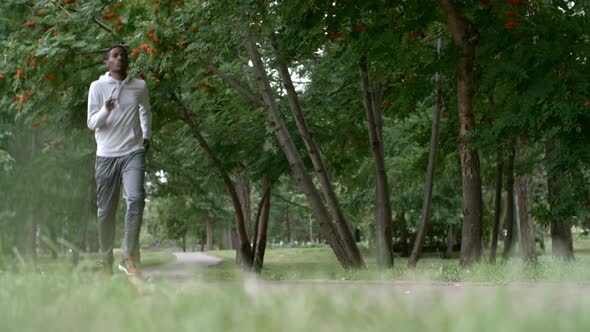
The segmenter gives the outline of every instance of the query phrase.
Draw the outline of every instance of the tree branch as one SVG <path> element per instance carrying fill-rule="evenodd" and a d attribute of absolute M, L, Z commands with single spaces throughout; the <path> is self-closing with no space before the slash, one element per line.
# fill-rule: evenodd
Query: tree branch
<path fill-rule="evenodd" d="M 117 33 L 111 28 L 101 21 L 95 18 L 93 18 L 93 21 L 99 25 L 102 28 L 115 35 L 117 35 Z"/>
<path fill-rule="evenodd" d="M 204 65 L 211 70 L 218 76 L 226 83 L 259 107 L 264 107 L 264 103 L 261 98 L 256 96 L 243 87 L 237 82 L 233 79 L 229 77 L 219 70 L 219 69 L 209 62 L 203 61 Z"/>

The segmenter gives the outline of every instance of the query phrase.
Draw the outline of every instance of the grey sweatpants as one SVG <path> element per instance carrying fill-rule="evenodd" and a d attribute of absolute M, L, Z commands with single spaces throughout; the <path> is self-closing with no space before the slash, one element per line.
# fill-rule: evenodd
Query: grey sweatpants
<path fill-rule="evenodd" d="M 97 188 L 98 224 L 100 251 L 103 260 L 111 264 L 113 263 L 113 247 L 115 238 L 116 212 L 121 190 L 121 183 L 123 186 L 123 193 L 127 208 L 125 218 L 123 252 L 139 263 L 139 237 L 145 203 L 144 179 L 145 165 L 145 153 L 142 149 L 119 157 L 103 157 L 97 156 L 95 173 Z"/>

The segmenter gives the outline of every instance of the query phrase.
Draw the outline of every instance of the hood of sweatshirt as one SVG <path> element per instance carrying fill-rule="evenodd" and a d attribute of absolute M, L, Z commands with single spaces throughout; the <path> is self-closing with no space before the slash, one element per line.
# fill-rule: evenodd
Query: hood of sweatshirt
<path fill-rule="evenodd" d="M 99 80 L 113 85 L 109 98 L 112 98 L 118 101 L 119 96 L 121 91 L 123 88 L 131 78 L 131 76 L 127 75 L 125 79 L 122 81 L 118 80 L 114 78 L 110 75 L 110 72 L 106 72 L 106 73 L 100 76 Z"/>

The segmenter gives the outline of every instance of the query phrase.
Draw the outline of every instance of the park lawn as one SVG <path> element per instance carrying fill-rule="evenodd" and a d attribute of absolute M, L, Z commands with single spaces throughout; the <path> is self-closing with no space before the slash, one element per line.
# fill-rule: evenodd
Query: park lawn
<path fill-rule="evenodd" d="M 419 269 L 411 274 L 404 269 L 405 260 L 397 258 L 394 271 L 378 271 L 370 256 L 365 255 L 369 267 L 367 271 L 357 272 L 342 271 L 328 248 L 269 249 L 262 278 L 271 280 L 336 279 L 360 280 L 356 282 L 271 283 L 264 284 L 234 268 L 233 251 L 212 252 L 227 259 L 220 265 L 201 270 L 193 281 L 180 287 L 172 281 L 160 280 L 148 284 L 150 291 L 141 296 L 122 274 L 108 281 L 101 280 L 90 270 L 62 271 L 55 269 L 51 273 L 11 272 L 0 273 L 0 331 L 82 331 L 86 332 L 237 331 L 243 332 L 256 331 L 454 331 L 458 332 L 483 331 L 584 331 L 590 329 L 590 297 L 586 286 L 577 283 L 588 283 L 588 253 L 583 250 L 590 242 L 577 243 L 577 261 L 573 263 L 558 263 L 543 255 L 536 266 L 523 267 L 518 258 L 498 265 L 481 264 L 465 269 L 458 269 L 456 259 L 425 258 L 419 262 Z M 374 283 L 373 280 L 419 280 L 490 281 L 498 284 L 493 287 L 462 288 L 453 283 L 419 292 L 419 288 L 410 290 L 403 286 Z M 568 283 L 557 283 L 533 290 L 507 287 L 501 283 L 518 280 Z M 144 252 L 145 263 L 152 253 Z"/>
<path fill-rule="evenodd" d="M 37 257 L 35 265 L 28 262 L 11 257 L 0 259 L 0 261 L 8 262 L 4 266 L 0 265 L 0 274 L 3 269 L 17 271 L 36 271 L 43 274 L 51 274 L 70 273 L 72 270 L 72 255 L 61 255 L 55 258 L 45 255 Z M 152 250 L 143 250 L 141 257 L 141 267 L 147 267 L 158 266 L 176 260 L 175 256 L 168 250 L 150 251 Z M 78 272 L 96 272 L 99 267 L 100 256 L 95 253 L 81 254 L 79 265 L 74 269 Z M 115 253 L 115 264 L 121 259 L 121 253 Z"/>
<path fill-rule="evenodd" d="M 537 264 L 525 264 L 516 256 L 497 264 L 489 264 L 485 260 L 466 268 L 459 268 L 458 259 L 442 259 L 434 254 L 428 254 L 420 260 L 415 271 L 406 269 L 407 258 L 395 257 L 394 269 L 380 269 L 376 266 L 375 259 L 367 250 L 362 251 L 368 269 L 348 271 L 343 270 L 329 247 L 267 249 L 262 273 L 259 278 L 267 280 L 374 280 L 442 281 L 447 282 L 467 281 L 472 282 L 490 282 L 498 284 L 517 282 L 547 282 L 590 283 L 590 239 L 576 239 L 574 247 L 576 258 L 575 262 L 563 262 L 552 258 L 550 243 L 544 254 L 540 250 Z M 220 250 L 207 253 L 225 259 L 221 264 L 196 271 L 197 278 L 208 280 L 240 280 L 248 275 L 235 266 L 235 250 Z"/>

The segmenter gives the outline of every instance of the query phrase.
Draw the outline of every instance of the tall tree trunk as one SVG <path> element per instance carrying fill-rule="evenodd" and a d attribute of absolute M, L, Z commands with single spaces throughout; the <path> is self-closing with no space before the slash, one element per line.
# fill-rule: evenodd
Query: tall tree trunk
<path fill-rule="evenodd" d="M 28 215 L 27 220 L 25 226 L 25 255 L 34 262 L 36 261 L 37 251 L 37 230 L 38 226 L 37 221 L 37 212 L 39 208 L 35 204 L 35 199 L 29 196 Z M 37 128 L 33 128 L 31 134 L 31 148 L 30 161 L 31 169 L 33 169 L 33 165 L 37 154 L 37 148 L 38 132 Z M 33 188 L 32 186 L 29 188 Z"/>
<path fill-rule="evenodd" d="M 29 212 L 28 217 L 26 223 L 26 228 L 25 256 L 30 259 L 34 262 L 36 261 L 37 247 L 37 237 L 36 235 L 38 226 L 36 220 L 36 213 L 37 209 L 31 201 L 29 208 Z"/>
<path fill-rule="evenodd" d="M 251 211 L 250 186 L 250 180 L 249 176 L 247 172 L 244 168 L 240 168 L 237 173 L 236 178 L 236 189 L 242 210 L 246 232 L 248 239 L 252 238 Z"/>
<path fill-rule="evenodd" d="M 292 240 L 292 230 L 290 218 L 288 211 L 288 209 L 287 208 L 287 213 L 284 220 L 284 223 L 287 236 L 287 241 L 285 242 L 290 243 Z"/>
<path fill-rule="evenodd" d="M 238 247 L 239 255 L 244 258 L 239 261 L 244 269 L 249 269 L 252 267 L 252 261 L 251 246 L 247 235 L 244 216 L 241 204 L 235 189 L 235 186 L 225 170 L 221 162 L 217 157 L 201 133 L 198 127 L 195 123 L 189 110 L 182 100 L 180 95 L 173 91 L 171 94 L 172 99 L 176 101 L 180 108 L 182 118 L 189 128 L 192 134 L 204 151 L 214 166 L 221 175 L 227 190 L 231 198 L 236 216 L 236 221 L 238 240 Z"/>
<path fill-rule="evenodd" d="M 213 250 L 213 223 L 212 219 L 209 215 L 206 220 L 206 250 L 209 251 Z"/>
<path fill-rule="evenodd" d="M 342 239 L 321 199 L 321 198 L 311 178 L 305 168 L 303 162 L 289 133 L 286 125 L 280 113 L 277 102 L 275 101 L 265 68 L 255 42 L 252 36 L 248 31 L 243 34 L 248 53 L 253 65 L 262 92 L 266 110 L 273 125 L 274 132 L 295 176 L 298 180 L 305 195 L 319 223 L 323 233 L 328 243 L 331 247 L 340 263 L 345 269 L 354 268 L 364 268 L 364 262 L 359 260 L 351 251 L 345 240 Z"/>
<path fill-rule="evenodd" d="M 329 209 L 336 223 L 337 229 L 343 242 L 346 252 L 352 257 L 356 264 L 364 266 L 364 263 L 349 226 L 340 206 L 338 199 L 334 191 L 327 171 L 322 158 L 321 152 L 316 143 L 310 131 L 305 119 L 299 100 L 298 95 L 295 89 L 286 63 L 281 59 L 285 59 L 280 53 L 274 32 L 271 32 L 269 37 L 277 59 L 277 63 L 278 71 L 286 91 L 291 109 L 299 132 L 302 138 L 313 166 L 321 187 Z"/>
<path fill-rule="evenodd" d="M 200 242 L 200 251 L 203 252 L 205 251 L 205 249 L 207 238 L 207 230 L 205 230 L 200 232 L 201 241 Z M 194 245 L 192 251 L 195 251 Z M 197 235 L 199 234 L 194 234 Z"/>
<path fill-rule="evenodd" d="M 53 259 L 57 259 L 58 257 L 59 252 L 59 248 L 64 246 L 58 246 L 58 239 L 57 232 L 56 228 L 58 228 L 58 226 L 53 224 L 47 224 L 47 229 L 49 233 L 49 238 L 48 243 L 52 245 L 47 246 L 50 252 L 51 258 Z M 47 241 L 47 238 L 43 240 Z M 64 251 L 62 248 L 62 252 Z"/>
<path fill-rule="evenodd" d="M 460 260 L 461 266 L 478 260 L 481 256 L 482 224 L 482 193 L 479 154 L 469 146 L 470 140 L 475 128 L 475 119 L 473 109 L 473 98 L 475 86 L 473 73 L 475 53 L 479 39 L 479 35 L 474 24 L 466 18 L 458 14 L 451 0 L 439 0 L 446 16 L 453 39 L 460 52 L 460 59 L 458 65 L 458 93 L 460 128 L 460 149 L 462 177 L 464 216 Z"/>
<path fill-rule="evenodd" d="M 536 247 L 534 235 L 534 230 L 531 217 L 530 216 L 530 208 L 528 194 L 528 177 L 525 175 L 519 175 L 516 180 L 517 185 L 518 207 L 518 220 L 520 227 L 520 244 L 522 259 L 526 262 L 528 262 L 536 260 Z"/>
<path fill-rule="evenodd" d="M 455 224 L 449 224 L 448 226 L 446 244 L 447 244 L 445 253 L 443 257 L 446 258 L 452 258 L 454 245 L 455 245 L 456 239 L 457 228 Z"/>
<path fill-rule="evenodd" d="M 366 112 L 369 137 L 371 149 L 375 165 L 376 177 L 376 202 L 375 206 L 376 214 L 376 232 L 377 266 L 388 268 L 393 267 L 392 222 L 388 185 L 383 149 L 382 135 L 380 134 L 379 125 L 381 121 L 381 105 L 378 105 L 376 101 L 380 98 L 380 91 L 371 90 L 369 79 L 368 65 L 366 56 L 362 56 L 359 63 L 360 70 L 362 94 Z M 377 86 L 376 90 L 380 90 Z"/>
<path fill-rule="evenodd" d="M 535 232 L 530 212 L 531 209 L 529 195 L 529 177 L 523 172 L 519 172 L 520 174 L 516 178 L 518 205 L 518 214 L 519 236 L 520 246 L 522 259 L 526 262 L 536 261 L 536 255 Z M 516 148 L 519 164 L 523 164 L 525 156 L 522 143 L 519 141 Z"/>
<path fill-rule="evenodd" d="M 443 99 L 442 90 L 440 86 L 441 74 L 437 73 L 435 78 L 436 84 L 435 90 L 436 98 L 433 115 L 433 119 L 431 131 L 431 136 L 428 167 L 427 171 L 427 175 L 424 193 L 421 224 L 420 224 L 412 252 L 408 261 L 408 268 L 415 268 L 418 260 L 420 256 L 429 220 L 430 220 L 432 197 L 435 176 L 436 160 L 439 137 L 440 121 Z M 439 37 L 437 45 L 437 52 L 439 56 L 442 48 L 442 37 Z"/>
<path fill-rule="evenodd" d="M 270 183 L 270 179 L 267 174 L 264 176 L 262 186 L 263 190 L 263 194 L 258 204 L 254 221 L 255 223 L 253 232 L 252 243 L 255 249 L 260 235 L 259 233 L 260 227 L 261 215 L 265 206 L 266 195 L 270 195 L 270 189 L 271 185 Z M 268 187 L 266 186 L 268 181 Z M 254 248 L 253 254 L 255 250 Z"/>
<path fill-rule="evenodd" d="M 227 224 L 225 224 L 223 228 L 222 237 L 222 249 L 234 249 L 233 238 L 231 227 L 231 225 Z"/>
<path fill-rule="evenodd" d="M 261 212 L 259 216 L 256 221 L 257 227 L 256 233 L 258 234 L 257 239 L 255 243 L 253 265 L 253 270 L 258 273 L 260 273 L 262 269 L 267 239 L 267 233 L 270 209 L 271 184 L 269 178 L 265 176 L 263 184 L 264 192 L 262 200 L 262 205 Z"/>
<path fill-rule="evenodd" d="M 495 187 L 494 210 L 494 218 L 491 239 L 490 262 L 495 264 L 497 252 L 498 238 L 501 215 L 502 186 L 503 176 L 503 159 L 502 152 L 499 148 L 497 152 L 496 167 L 496 183 Z"/>
<path fill-rule="evenodd" d="M 94 177 L 91 177 L 87 184 L 87 186 L 83 206 L 84 208 L 79 230 L 78 237 L 77 247 L 74 252 L 72 256 L 72 263 L 75 268 L 79 262 L 79 257 L 81 252 L 86 251 L 87 245 L 88 224 L 91 212 L 92 206 L 92 202 L 93 194 L 95 190 L 94 185 Z M 92 160 L 92 170 L 94 170 L 95 164 L 95 157 Z"/>
<path fill-rule="evenodd" d="M 510 256 L 514 240 L 514 225 L 515 211 L 514 188 L 515 166 L 515 150 L 514 146 L 517 142 L 513 139 L 511 143 L 509 158 L 508 161 L 506 193 L 506 220 L 505 224 L 507 232 L 506 233 L 506 237 L 504 243 L 503 259 L 508 259 Z"/>
<path fill-rule="evenodd" d="M 567 260 L 573 260 L 574 258 L 572 233 L 571 232 L 571 225 L 569 221 L 561 216 L 557 215 L 552 215 L 559 209 L 560 201 L 561 182 L 564 175 L 559 169 L 552 174 L 551 167 L 547 167 L 547 186 L 550 210 L 552 211 L 551 222 L 552 256 Z M 547 142 L 546 145 L 546 159 L 550 162 L 553 158 L 553 152 L 556 147 L 554 143 Z"/>
<path fill-rule="evenodd" d="M 400 236 L 400 243 L 401 251 L 400 255 L 403 257 L 408 257 L 410 254 L 410 245 L 408 229 L 405 217 L 405 212 L 402 208 L 402 210 L 398 211 L 396 215 L 396 222 L 399 228 Z"/>

